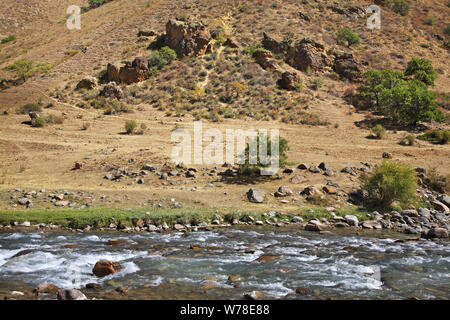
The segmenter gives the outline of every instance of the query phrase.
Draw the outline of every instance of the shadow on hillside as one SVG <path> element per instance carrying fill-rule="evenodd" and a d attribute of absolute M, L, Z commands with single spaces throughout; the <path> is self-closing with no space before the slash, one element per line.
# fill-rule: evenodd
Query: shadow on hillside
<path fill-rule="evenodd" d="M 219 183 L 223 183 L 233 185 L 250 185 L 259 183 L 263 183 L 273 181 L 278 179 L 271 176 L 265 176 L 257 174 L 252 174 L 254 175 L 249 175 L 227 176 L 221 176 L 221 178 L 213 182 Z"/>
<path fill-rule="evenodd" d="M 371 130 L 375 126 L 379 124 L 388 130 L 397 130 L 406 131 L 414 133 L 422 132 L 430 128 L 429 127 L 421 123 L 414 125 L 402 125 L 394 122 L 390 119 L 386 118 L 374 118 L 371 116 L 366 116 L 366 119 L 359 121 L 355 121 L 354 123 L 358 128 Z"/>

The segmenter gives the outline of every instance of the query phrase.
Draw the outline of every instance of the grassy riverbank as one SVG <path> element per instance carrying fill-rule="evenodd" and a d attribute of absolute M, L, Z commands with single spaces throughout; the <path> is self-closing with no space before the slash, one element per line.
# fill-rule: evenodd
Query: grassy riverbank
<path fill-rule="evenodd" d="M 171 209 L 165 208 L 156 208 L 147 209 L 143 208 L 135 209 L 124 209 L 102 208 L 71 209 L 56 209 L 52 210 L 40 209 L 16 210 L 0 211 L 0 224 L 7 225 L 16 221 L 20 223 L 28 221 L 32 224 L 55 224 L 61 226 L 75 228 L 83 228 L 87 226 L 98 227 L 107 227 L 111 223 L 116 223 L 120 222 L 126 226 L 132 226 L 132 218 L 138 218 L 147 219 L 151 223 L 157 225 L 166 222 L 169 226 L 175 223 L 186 224 L 197 224 L 203 222 L 210 223 L 214 219 L 216 215 L 220 215 L 226 222 L 230 222 L 235 218 L 241 220 L 246 219 L 247 216 L 252 216 L 256 220 L 264 221 L 267 219 L 272 222 L 274 217 L 280 221 L 286 220 L 290 221 L 293 216 L 298 216 L 306 220 L 314 218 L 331 218 L 332 214 L 326 210 L 321 208 L 306 208 L 293 212 L 288 212 L 278 213 L 273 217 L 265 216 L 266 211 L 244 211 L 231 208 L 227 209 L 218 209 L 212 208 L 208 209 L 195 207 Z M 369 212 L 364 209 L 353 207 L 349 207 L 341 209 L 336 209 L 335 214 L 342 216 L 350 214 L 357 216 L 360 221 L 368 219 L 367 215 Z"/>

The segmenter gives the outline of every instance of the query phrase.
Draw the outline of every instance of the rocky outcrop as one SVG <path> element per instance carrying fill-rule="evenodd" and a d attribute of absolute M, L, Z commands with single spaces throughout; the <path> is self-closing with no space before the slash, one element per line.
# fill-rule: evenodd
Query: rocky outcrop
<path fill-rule="evenodd" d="M 110 274 L 112 274 L 124 268 L 118 263 L 118 262 L 106 260 L 99 260 L 95 265 L 93 269 L 93 274 L 97 276 L 98 277 L 104 277 Z"/>
<path fill-rule="evenodd" d="M 123 98 L 124 96 L 122 89 L 114 82 L 110 82 L 104 86 L 100 92 L 100 96 L 106 97 L 109 98 L 115 98 L 119 100 Z"/>
<path fill-rule="evenodd" d="M 176 20 L 169 20 L 166 25 L 166 45 L 175 50 L 180 57 L 193 56 L 199 56 L 211 52 L 213 47 L 211 42 L 212 38 L 210 33 L 202 22 L 188 22 Z"/>
<path fill-rule="evenodd" d="M 277 70 L 277 65 L 276 61 L 273 57 L 272 53 L 270 51 L 262 50 L 257 50 L 253 55 L 253 56 L 256 61 L 263 69 L 273 71 Z"/>
<path fill-rule="evenodd" d="M 353 82 L 357 82 L 362 80 L 362 72 L 360 64 L 356 61 L 352 53 L 346 52 L 338 52 L 334 54 L 335 58 L 333 66 L 334 71 L 339 74 L 341 78 L 347 79 Z"/>
<path fill-rule="evenodd" d="M 97 79 L 94 77 L 92 77 L 88 76 L 79 81 L 76 87 L 76 90 L 85 89 L 90 90 L 95 88 L 98 84 Z"/>
<path fill-rule="evenodd" d="M 332 61 L 325 53 L 325 49 L 324 45 L 312 39 L 308 38 L 305 38 L 300 41 L 296 42 L 293 46 L 289 47 L 286 57 L 286 62 L 293 67 L 299 70 L 304 72 L 309 69 L 312 71 L 322 71 L 326 67 L 332 66 Z"/>
<path fill-rule="evenodd" d="M 289 49 L 289 45 L 287 43 L 275 40 L 275 39 L 269 36 L 264 32 L 263 34 L 263 38 L 262 43 L 263 47 L 268 50 L 275 54 L 286 54 Z"/>
<path fill-rule="evenodd" d="M 107 70 L 108 80 L 118 83 L 130 84 L 139 82 L 147 80 L 149 76 L 148 73 L 148 62 L 145 58 L 137 57 L 131 62 L 126 62 L 124 66 L 120 66 L 119 64 L 109 63 L 107 66 Z"/>
<path fill-rule="evenodd" d="M 280 87 L 287 90 L 292 91 L 297 89 L 298 84 L 300 80 L 298 75 L 296 73 L 287 71 L 283 73 L 281 78 L 279 82 Z"/>

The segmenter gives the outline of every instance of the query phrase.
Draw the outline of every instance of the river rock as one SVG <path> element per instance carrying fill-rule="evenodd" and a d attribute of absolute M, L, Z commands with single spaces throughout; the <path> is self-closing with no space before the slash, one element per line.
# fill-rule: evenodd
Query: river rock
<path fill-rule="evenodd" d="M 56 286 L 52 284 L 47 283 L 41 284 L 32 291 L 37 294 L 48 293 L 46 294 L 53 293 L 57 293 L 59 290 L 60 289 Z"/>
<path fill-rule="evenodd" d="M 88 300 L 86 296 L 80 291 L 75 289 L 70 289 L 68 290 L 62 289 L 58 291 L 57 298 L 59 300 Z"/>
<path fill-rule="evenodd" d="M 316 194 L 319 195 L 323 194 L 319 191 L 319 189 L 313 186 L 309 186 L 305 188 L 304 189 L 300 194 L 309 196 L 316 195 Z"/>
<path fill-rule="evenodd" d="M 118 262 L 106 260 L 99 260 L 95 265 L 92 271 L 97 277 L 104 277 L 110 274 L 113 274 L 118 271 L 124 268 Z"/>
<path fill-rule="evenodd" d="M 285 186 L 280 186 L 278 190 L 275 194 L 275 197 L 284 197 L 291 196 L 293 193 L 291 189 L 289 187 Z"/>
<path fill-rule="evenodd" d="M 317 220 L 312 220 L 308 222 L 305 227 L 305 230 L 310 231 L 322 231 L 322 224 Z"/>
<path fill-rule="evenodd" d="M 262 292 L 258 291 L 252 291 L 252 292 L 244 294 L 244 299 L 247 300 L 260 300 L 265 299 L 265 296 Z"/>
<path fill-rule="evenodd" d="M 447 230 L 443 228 L 431 228 L 426 234 L 427 237 L 430 238 L 447 238 L 449 237 L 448 230 Z"/>
<path fill-rule="evenodd" d="M 449 196 L 445 194 L 441 195 L 436 199 L 439 201 L 444 204 L 448 207 L 450 207 L 450 196 Z"/>
<path fill-rule="evenodd" d="M 290 180 L 291 183 L 296 184 L 300 184 L 307 181 L 307 178 L 304 176 L 300 174 L 295 174 Z"/>
<path fill-rule="evenodd" d="M 344 217 L 347 223 L 351 226 L 358 226 L 359 221 L 358 220 L 356 216 L 352 215 L 347 215 Z"/>
<path fill-rule="evenodd" d="M 446 213 L 446 214 L 450 213 L 450 209 L 447 206 L 441 202 L 436 200 L 432 201 L 431 202 L 431 203 L 437 211 Z"/>
<path fill-rule="evenodd" d="M 400 213 L 404 216 L 413 217 L 417 217 L 419 216 L 419 212 L 418 214 L 417 210 L 413 209 L 406 209 L 408 210 L 404 210 Z"/>
<path fill-rule="evenodd" d="M 259 189 L 253 188 L 251 188 L 247 193 L 247 197 L 250 202 L 257 203 L 262 203 L 264 200 L 265 195 L 263 191 Z"/>
<path fill-rule="evenodd" d="M 324 186 L 323 189 L 327 194 L 337 194 L 338 192 L 338 190 L 332 186 Z"/>

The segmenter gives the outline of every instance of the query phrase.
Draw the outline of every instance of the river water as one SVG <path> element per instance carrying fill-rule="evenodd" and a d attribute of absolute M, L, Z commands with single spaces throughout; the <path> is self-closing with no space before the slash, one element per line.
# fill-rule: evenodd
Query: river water
<path fill-rule="evenodd" d="M 94 291 L 93 296 L 115 299 L 129 298 L 174 299 L 241 299 L 245 293 L 255 290 L 261 291 L 268 299 L 404 299 L 415 297 L 422 299 L 450 299 L 450 246 L 448 241 L 437 242 L 426 240 L 399 242 L 388 236 L 378 237 L 358 235 L 321 234 L 292 229 L 235 229 L 165 234 L 157 233 L 74 233 L 35 231 L 29 232 L 0 232 L 0 295 L 10 291 L 31 288 L 43 283 L 51 283 L 61 288 L 84 288 L 87 283 L 100 283 L 102 295 Z M 92 274 L 93 265 L 100 259 L 114 260 L 122 264 L 124 269 L 112 275 L 99 279 Z M 129 287 L 129 293 L 125 296 L 116 294 L 114 290 L 119 286 Z M 109 239 L 121 239 L 129 241 L 124 244 L 113 246 L 106 244 Z M 302 295 L 294 293 L 299 286 L 308 290 Z M 229 281 L 229 275 L 240 277 L 240 281 Z"/>

